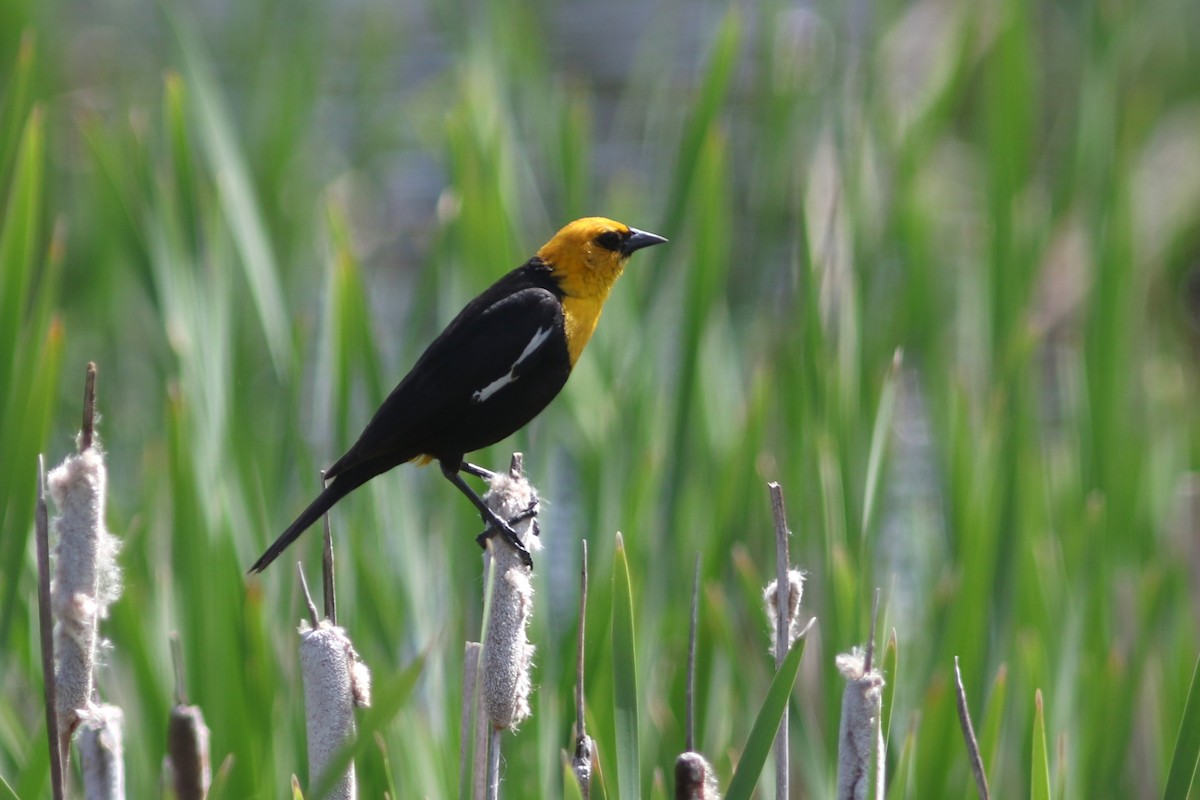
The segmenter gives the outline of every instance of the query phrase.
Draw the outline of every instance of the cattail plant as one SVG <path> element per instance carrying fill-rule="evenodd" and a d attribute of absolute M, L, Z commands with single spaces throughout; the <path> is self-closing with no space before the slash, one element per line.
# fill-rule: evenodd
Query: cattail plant
<path fill-rule="evenodd" d="M 956 694 L 956 702 L 961 729 L 968 752 L 968 756 L 980 800 L 990 800 L 990 794 L 982 757 L 971 718 L 965 688 L 963 682 L 958 655 L 954 659 L 954 667 Z"/>
<path fill-rule="evenodd" d="M 674 766 L 675 780 L 675 800 L 720 800 L 719 786 L 715 772 L 710 764 L 700 753 L 693 751 L 686 751 L 677 758 Z"/>
<path fill-rule="evenodd" d="M 694 733 L 695 727 L 694 708 L 696 646 L 698 622 L 698 603 L 700 579 L 700 553 L 696 554 L 691 609 L 687 671 L 685 734 L 686 738 L 686 750 L 677 757 L 674 768 L 676 800 L 720 800 L 719 787 L 716 774 L 710 763 L 696 750 Z"/>
<path fill-rule="evenodd" d="M 44 458 L 39 454 L 37 474 L 37 498 L 35 514 L 35 538 L 38 575 L 38 594 L 39 632 L 42 668 L 44 677 L 44 706 L 51 773 L 51 795 L 54 800 L 62 800 L 65 796 L 64 780 L 65 741 L 59 735 L 57 708 L 57 691 L 53 642 L 53 620 L 51 610 L 49 524 L 45 496 L 45 481 Z"/>
<path fill-rule="evenodd" d="M 44 655 L 44 664 L 53 664 L 52 674 L 47 675 L 47 703 L 53 696 L 53 715 L 57 741 L 51 742 L 56 794 L 61 792 L 70 738 L 82 723 L 90 722 L 84 768 L 85 790 L 92 797 L 93 787 L 86 782 L 94 778 L 103 781 L 95 787 L 95 796 L 123 796 L 123 766 L 119 762 L 122 751 L 120 739 L 120 709 L 97 704 L 94 679 L 99 643 L 98 624 L 120 593 L 120 576 L 116 561 L 118 542 L 105 528 L 104 514 L 107 473 L 103 455 L 95 436 L 95 364 L 87 364 L 83 418 L 76 451 L 46 477 L 48 491 L 60 513 L 52 522 L 57 538 L 52 579 L 47 591 L 38 590 L 42 604 L 48 603 L 55 629 L 49 638 L 43 626 L 43 641 L 52 640 L 52 649 Z M 45 543 L 39 543 L 39 565 L 48 567 L 48 535 Z M 39 487 L 39 528 L 46 528 L 42 491 Z"/>
<path fill-rule="evenodd" d="M 464 650 L 463 695 L 460 729 L 461 756 L 460 763 L 460 797 L 483 798 L 486 791 L 487 765 L 487 742 L 490 725 L 485 715 L 479 712 L 478 672 L 482 654 L 483 645 L 478 642 L 466 642 Z"/>
<path fill-rule="evenodd" d="M 586 732 L 585 719 L 584 695 L 585 629 L 588 588 L 588 554 L 587 539 L 582 540 L 580 599 L 577 632 L 577 659 L 575 697 L 576 714 L 574 751 L 570 760 L 572 772 L 579 785 L 581 795 L 584 800 L 590 799 L 591 778 L 593 766 L 594 742 Z"/>
<path fill-rule="evenodd" d="M 171 637 L 171 651 L 175 673 L 176 701 L 170 712 L 167 733 L 167 752 L 163 763 L 164 785 L 179 800 L 204 800 L 211 785 L 210 733 L 199 705 L 188 705 L 178 635 L 173 633 Z"/>
<path fill-rule="evenodd" d="M 790 567 L 789 543 L 790 531 L 787 524 L 782 487 L 775 481 L 768 484 L 773 514 L 776 545 L 776 579 L 769 583 L 764 592 L 772 649 L 776 670 L 780 669 L 792 645 L 801 634 L 799 611 L 803 587 L 803 573 Z M 789 714 L 785 705 L 775 740 L 776 796 L 782 800 L 789 796 Z"/>
<path fill-rule="evenodd" d="M 165 783 L 179 800 L 204 800 L 210 788 L 212 778 L 209 745 L 210 733 L 199 706 L 179 702 L 171 708 L 167 733 L 167 754 L 164 759 Z"/>
<path fill-rule="evenodd" d="M 49 492 L 60 513 L 52 524 L 58 536 L 51 601 L 56 624 L 54 638 L 56 661 L 57 711 L 59 731 L 68 737 L 93 709 L 93 681 L 99 641 L 98 624 L 120 592 L 119 570 L 116 563 L 117 541 L 104 527 L 106 469 L 103 454 L 94 440 L 85 442 L 81 435 L 79 452 L 70 456 L 48 475 Z"/>
<path fill-rule="evenodd" d="M 81 724 L 78 742 L 85 797 L 89 800 L 125 800 L 125 780 L 123 754 L 123 737 L 124 717 L 120 708 L 110 704 L 93 704 Z"/>
<path fill-rule="evenodd" d="M 301 573 L 301 579 L 311 618 L 300 625 L 300 660 L 304 687 L 310 787 L 321 785 L 329 788 L 323 796 L 336 800 L 352 800 L 357 797 L 356 776 L 353 763 L 349 764 L 343 774 L 334 778 L 326 775 L 342 748 L 354 740 L 356 733 L 354 708 L 370 706 L 370 672 L 358 655 L 345 631 L 325 619 L 319 620 Z"/>
<path fill-rule="evenodd" d="M 523 563 L 519 553 L 500 537 L 493 537 L 485 556 L 485 564 L 495 571 L 481 674 L 481 697 L 483 708 L 495 729 L 515 728 L 530 715 L 531 669 L 534 646 L 528 642 L 527 631 L 533 610 L 532 569 Z M 529 514 L 538 504 L 537 491 L 521 476 L 519 459 L 515 459 L 511 473 L 497 473 L 489 480 L 490 488 L 483 500 L 504 520 L 530 515 L 515 524 L 514 528 L 528 549 L 533 552 L 540 548 L 535 519 Z"/>
<path fill-rule="evenodd" d="M 882 729 L 882 692 L 884 681 L 881 673 L 873 664 L 874 634 L 878 605 L 877 592 L 872 618 L 871 633 L 865 651 L 857 648 L 835 657 L 836 667 L 847 681 L 842 700 L 842 713 L 839 732 L 837 800 L 865 800 L 869 797 L 879 800 L 883 797 L 885 756 Z"/>
<path fill-rule="evenodd" d="M 786 596 L 786 610 L 783 616 L 784 639 L 783 648 L 785 653 L 803 632 L 799 610 L 802 598 L 805 575 L 801 570 L 791 569 L 786 572 L 786 591 L 780 593 L 778 580 L 772 580 L 764 589 L 763 596 L 766 613 L 770 622 L 770 638 L 772 653 L 778 649 L 779 639 L 779 608 L 781 595 Z"/>
<path fill-rule="evenodd" d="M 486 748 L 478 742 L 473 749 L 472 773 L 475 777 L 473 797 L 479 797 L 478 775 L 486 771 L 485 793 L 488 798 L 498 798 L 501 734 L 505 729 L 514 729 L 530 715 L 531 670 L 534 647 L 528 642 L 527 629 L 533 610 L 532 568 L 524 563 L 520 554 L 500 536 L 488 538 L 484 556 L 484 567 L 488 590 L 482 648 L 474 686 L 464 694 L 464 703 L 478 699 L 478 705 L 464 711 L 464 761 L 467 753 L 466 732 L 471 726 L 465 722 L 473 714 L 477 720 L 486 719 L 490 731 Z M 492 474 L 484 501 L 500 518 L 509 520 L 527 550 L 534 552 L 540 550 L 536 517 L 538 502 L 537 492 L 522 475 L 522 456 L 519 452 L 513 456 L 509 472 Z M 486 768 L 480 767 L 486 753 Z"/>

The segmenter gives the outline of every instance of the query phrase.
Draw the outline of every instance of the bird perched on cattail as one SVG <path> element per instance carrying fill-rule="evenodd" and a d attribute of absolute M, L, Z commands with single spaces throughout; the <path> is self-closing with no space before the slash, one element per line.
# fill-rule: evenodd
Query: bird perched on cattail
<path fill-rule="evenodd" d="M 432 343 L 378 409 L 354 445 L 324 473 L 329 484 L 251 567 L 251 572 L 260 572 L 339 500 L 370 479 L 404 462 L 438 462 L 444 476 L 472 501 L 490 527 L 505 537 L 530 563 L 528 554 L 507 521 L 498 518 L 464 480 L 459 471 L 486 477 L 490 472 L 463 461 L 466 454 L 502 440 L 534 419 L 560 391 L 594 331 L 611 288 L 636 250 L 665 242 L 664 238 L 603 217 L 587 217 L 567 224 L 530 259 L 471 301 Z"/>

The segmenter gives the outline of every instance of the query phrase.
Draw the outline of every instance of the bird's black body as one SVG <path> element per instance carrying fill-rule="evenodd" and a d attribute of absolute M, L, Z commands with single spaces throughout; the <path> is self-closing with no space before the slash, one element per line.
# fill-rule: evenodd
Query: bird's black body
<path fill-rule="evenodd" d="M 546 265 L 534 259 L 505 276 L 469 304 L 429 346 L 413 368 L 385 400 L 352 448 L 325 473 L 331 480 L 361 464 L 382 461 L 380 472 L 422 455 L 457 465 L 465 454 L 502 440 L 532 420 L 559 393 L 570 373 L 559 290 Z M 472 396 L 511 372 L 514 380 L 481 401 Z M 540 331 L 550 332 L 549 336 L 517 365 L 519 356 Z"/>
<path fill-rule="evenodd" d="M 466 454 L 504 439 L 535 418 L 561 390 L 571 371 L 565 335 L 561 292 L 548 266 L 535 257 L 505 276 L 468 304 L 429 346 L 411 370 L 384 401 L 353 446 L 324 473 L 331 482 L 250 569 L 258 573 L 341 498 L 370 479 L 405 462 L 427 456 L 456 471 Z M 483 399 L 476 399 L 480 391 L 512 373 L 512 380 Z M 539 332 L 549 332 L 542 344 L 520 358 Z"/>
<path fill-rule="evenodd" d="M 508 524 L 490 511 L 459 475 L 465 454 L 500 441 L 533 420 L 561 390 L 597 319 L 605 297 L 632 252 L 667 240 L 597 216 L 578 220 L 565 227 L 529 261 L 506 275 L 469 303 L 432 343 L 378 409 L 354 445 L 324 473 L 329 484 L 253 565 L 251 572 L 260 572 L 340 499 L 375 476 L 414 459 L 438 461 L 445 476 L 476 505 L 486 520 L 528 557 Z"/>

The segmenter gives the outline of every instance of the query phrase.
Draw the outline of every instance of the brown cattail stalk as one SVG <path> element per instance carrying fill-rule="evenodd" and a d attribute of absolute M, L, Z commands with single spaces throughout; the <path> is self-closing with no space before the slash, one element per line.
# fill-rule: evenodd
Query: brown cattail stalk
<path fill-rule="evenodd" d="M 698 606 L 701 559 L 697 552 L 694 570 L 687 669 L 685 733 L 686 749 L 676 760 L 674 769 L 675 777 L 675 800 L 719 800 L 720 796 L 716 774 L 711 765 L 695 748 L 694 715 L 694 702 L 696 647 L 698 624 Z"/>
<path fill-rule="evenodd" d="M 470 787 L 468 796 L 474 800 L 483 800 L 485 789 L 487 750 L 487 718 L 479 711 L 478 670 L 482 653 L 482 644 L 477 642 L 466 642 L 464 652 L 463 701 L 460 725 L 461 755 L 460 764 L 460 787 Z"/>
<path fill-rule="evenodd" d="M 799 628 L 799 606 L 802 589 L 802 579 L 797 571 L 795 581 L 791 580 L 789 545 L 790 531 L 787 524 L 782 487 L 775 481 L 768 484 L 774 522 L 776 546 L 776 579 L 765 591 L 770 616 L 771 638 L 776 670 L 780 668 Z M 789 798 L 789 711 L 785 706 L 775 740 L 776 798 Z"/>
<path fill-rule="evenodd" d="M 588 587 L 588 555 L 587 540 L 583 539 L 582 544 L 581 581 L 577 636 L 577 657 L 575 694 L 576 716 L 576 736 L 575 747 L 571 762 L 572 770 L 579 785 L 582 798 L 586 800 L 590 799 L 590 794 L 594 745 L 591 737 L 587 735 L 585 723 L 584 688 L 585 640 L 585 628 Z"/>
<path fill-rule="evenodd" d="M 64 773 L 65 747 L 58 731 L 57 690 L 53 641 L 53 622 L 51 609 L 49 527 L 48 514 L 45 499 L 45 481 L 44 458 L 39 454 L 38 463 L 38 485 L 35 518 L 38 577 L 39 630 L 44 684 L 44 703 L 51 772 L 51 787 L 53 800 L 64 800 Z"/>
<path fill-rule="evenodd" d="M 959 664 L 959 659 L 957 654 L 954 659 L 954 665 L 957 708 L 961 727 L 978 793 L 981 800 L 990 800 L 990 792 L 979 746 L 970 716 L 966 693 Z"/>

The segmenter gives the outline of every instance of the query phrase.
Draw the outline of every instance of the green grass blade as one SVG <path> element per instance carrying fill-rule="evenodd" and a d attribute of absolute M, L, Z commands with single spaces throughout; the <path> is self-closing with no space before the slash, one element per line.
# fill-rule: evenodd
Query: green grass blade
<path fill-rule="evenodd" d="M 40 236 L 44 174 L 45 138 L 43 114 L 40 108 L 35 108 L 28 117 L 21 137 L 0 231 L 0 315 L 0 341 L 7 344 L 0 348 L 0 380 L 10 381 L 16 343 L 23 324 Z"/>
<path fill-rule="evenodd" d="M 563 796 L 566 800 L 583 800 L 582 791 L 571 765 L 569 757 L 564 756 L 562 767 Z"/>
<path fill-rule="evenodd" d="M 332 199 L 326 206 L 331 261 L 329 287 L 328 320 L 324 326 L 326 339 L 322 344 L 320 374 L 330 376 L 330 412 L 337 441 L 350 441 L 356 432 L 352 412 L 355 408 L 351 402 L 356 375 L 365 379 L 368 397 L 386 397 L 387 388 L 379 367 L 380 361 L 372 329 L 372 316 L 365 277 L 352 249 L 350 226 L 346 211 Z"/>
<path fill-rule="evenodd" d="M 168 72 L 164 79 L 163 104 L 163 123 L 169 145 L 172 183 L 172 196 L 179 205 L 178 212 L 189 252 L 198 251 L 201 214 L 196 206 L 199 195 L 194 156 L 195 149 L 190 139 L 188 124 L 188 96 L 182 76 L 174 72 Z"/>
<path fill-rule="evenodd" d="M 681 227 L 692 197 L 693 182 L 699 170 L 702 153 L 706 140 L 710 137 L 733 76 L 741 41 L 741 22 L 736 6 L 732 6 L 717 32 L 707 70 L 697 90 L 697 100 L 686 126 L 678 151 L 679 155 L 674 172 L 674 179 L 667 205 L 668 211 L 661 232 L 671 237 Z M 659 264 L 668 255 L 661 253 L 653 255 Z"/>
<path fill-rule="evenodd" d="M 382 764 L 389 798 L 397 798 L 400 796 L 397 790 L 390 759 L 385 740 L 381 733 L 377 731 L 374 736 L 375 743 L 380 752 L 380 759 Z"/>
<path fill-rule="evenodd" d="M 1193 782 L 1200 751 L 1200 660 L 1197 660 L 1184 709 L 1163 795 L 1164 800 L 1185 800 L 1189 793 Z"/>
<path fill-rule="evenodd" d="M 880 475 L 885 453 L 892 429 L 892 423 L 896 394 L 896 385 L 902 361 L 902 352 L 897 349 L 882 388 L 869 451 L 860 536 L 860 545 L 864 545 L 874 510 Z"/>
<path fill-rule="evenodd" d="M 15 395 L 9 398 L 8 417 L 14 423 L 0 428 L 0 447 L 15 464 L 28 464 L 25 469 L 14 469 L 0 478 L 0 503 L 8 504 L 13 533 L 0 538 L 0 577 L 5 588 L 0 598 L 0 641 L 7 641 L 20 602 L 21 574 L 27 565 L 19 555 L 25 551 L 31 530 L 32 504 L 24 501 L 32 495 L 36 472 L 36 454 L 44 443 L 61 373 L 64 345 L 64 334 L 61 322 L 52 319 L 38 347 L 24 351 L 20 368 L 25 374 L 24 395 Z"/>
<path fill-rule="evenodd" d="M 696 251 L 691 261 L 692 268 L 686 282 L 683 316 L 680 333 L 679 371 L 676 390 L 670 462 L 664 484 L 668 494 L 663 505 L 666 524 L 673 524 L 686 482 L 681 478 L 685 463 L 689 460 L 696 418 L 703 399 L 701 356 L 702 342 L 725 288 L 735 233 L 728 223 L 731 216 L 727 200 L 730 190 L 727 181 L 726 140 L 715 127 L 704 139 L 698 156 L 693 184 L 700 199 L 694 201 L 700 229 Z"/>
<path fill-rule="evenodd" d="M 982 724 L 979 728 L 978 739 L 986 775 L 999 775 L 999 765 L 998 761 L 1003 732 L 1004 716 L 1007 709 L 1008 667 L 1002 663 L 998 670 L 983 712 Z"/>
<path fill-rule="evenodd" d="M 0 643 L 7 643 L 22 584 L 19 577 L 26 564 L 24 557 L 32 520 L 35 454 L 43 447 L 43 436 L 54 399 L 57 375 L 46 374 L 48 369 L 57 368 L 62 345 L 62 327 L 52 324 L 46 332 L 31 329 L 30 314 L 44 303 L 32 296 L 33 276 L 41 241 L 45 142 L 43 113 L 36 107 L 25 122 L 0 227 L 0 408 L 3 412 L 3 422 L 0 426 L 0 449 L 9 465 L 0 476 L 0 516 L 9 532 L 0 539 L 0 559 L 3 563 L 3 591 L 0 600 Z"/>
<path fill-rule="evenodd" d="M 286 376 L 290 362 L 291 344 L 277 261 L 267 231 L 267 226 L 254 190 L 252 174 L 242 151 L 210 65 L 189 24 L 177 18 L 177 10 L 167 3 L 168 17 L 180 47 L 186 81 L 193 91 L 201 138 L 220 191 L 221 207 L 240 258 L 276 373 L 281 377 Z"/>
<path fill-rule="evenodd" d="M 806 639 L 802 637 L 792 648 L 771 683 L 766 696 L 753 725 L 726 794 L 726 800 L 750 800 L 769 754 L 785 708 L 790 698 L 805 647 Z"/>
<path fill-rule="evenodd" d="M 4 778 L 0 775 L 0 800 L 20 800 L 20 798 Z"/>
<path fill-rule="evenodd" d="M 1031 773 L 1031 800 L 1050 800 L 1051 796 L 1047 745 L 1042 694 L 1039 688 L 1035 696 L 1035 713 L 1033 723 L 1033 743 Z"/>
<path fill-rule="evenodd" d="M 882 665 L 882 673 L 885 680 L 882 697 L 882 732 L 885 745 L 889 741 L 896 687 L 898 679 L 898 644 L 896 632 L 893 628 L 883 650 Z"/>
<path fill-rule="evenodd" d="M 915 727 L 907 732 L 894 770 L 890 778 L 890 789 L 886 795 L 893 800 L 903 800 L 911 795 L 910 788 L 912 776 L 912 766 L 915 759 L 916 740 Z"/>
<path fill-rule="evenodd" d="M 8 175 L 13 152 L 19 140 L 21 126 L 29 113 L 30 95 L 30 86 L 32 81 L 36 54 L 33 32 L 27 29 L 22 35 L 17 51 L 16 63 L 9 78 L 9 84 L 5 88 L 0 106 L 0 180 Z"/>
<path fill-rule="evenodd" d="M 618 797 L 622 800 L 635 800 L 640 797 L 640 749 L 638 729 L 638 707 L 633 607 L 629 567 L 622 538 L 618 532 L 614 562 L 612 609 L 612 654 L 614 717 Z"/>

